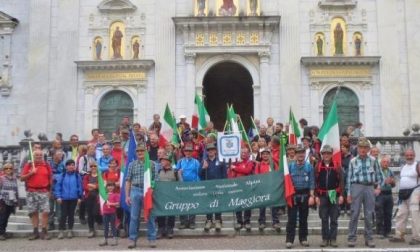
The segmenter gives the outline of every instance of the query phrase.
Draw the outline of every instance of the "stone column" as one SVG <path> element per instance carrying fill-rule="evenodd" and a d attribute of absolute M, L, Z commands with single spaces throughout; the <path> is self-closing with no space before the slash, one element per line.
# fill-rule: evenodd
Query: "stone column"
<path fill-rule="evenodd" d="M 187 52 L 186 54 L 185 52 L 186 71 L 186 75 L 185 92 L 184 94 L 185 96 L 183 100 L 184 102 L 184 106 L 180 106 L 180 108 L 184 107 L 183 111 L 179 111 L 184 114 L 188 117 L 188 116 L 192 115 L 194 107 L 195 85 L 196 87 L 195 79 L 196 81 L 195 65 L 196 53 Z"/>
<path fill-rule="evenodd" d="M 266 120 L 267 117 L 271 116 L 270 97 L 269 75 L 269 70 L 270 72 L 269 65 L 270 57 L 270 53 L 266 51 L 262 51 L 264 52 L 259 52 L 258 54 L 260 58 L 260 88 L 261 104 L 260 113 L 259 117 L 262 122 Z"/>
<path fill-rule="evenodd" d="M 85 105 L 82 109 L 84 114 L 84 130 L 83 130 L 85 138 L 83 139 L 87 139 L 91 138 L 90 133 L 93 128 L 96 128 L 98 122 L 94 120 L 94 106 L 93 102 L 94 96 L 94 88 L 89 86 L 87 88 L 85 83 L 83 83 L 83 86 L 85 86 L 84 92 L 85 102 L 84 100 Z"/>

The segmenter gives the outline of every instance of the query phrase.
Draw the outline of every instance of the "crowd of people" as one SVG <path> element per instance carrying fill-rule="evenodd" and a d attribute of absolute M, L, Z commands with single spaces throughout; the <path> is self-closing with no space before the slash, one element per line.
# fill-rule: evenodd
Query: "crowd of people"
<path fill-rule="evenodd" d="M 231 178 L 268 173 L 279 169 L 280 148 L 286 146 L 289 169 L 295 191 L 292 205 L 281 207 L 271 207 L 271 227 L 279 233 L 281 229 L 279 216 L 287 213 L 286 248 L 292 248 L 295 240 L 296 224 L 298 220 L 298 238 L 301 245 L 308 247 L 308 216 L 310 207 L 317 207 L 322 225 L 322 238 L 321 247 L 337 247 L 338 220 L 340 213 L 349 215 L 348 247 L 356 246 L 358 219 L 363 206 L 365 246 L 375 247 L 374 232 L 382 239 L 389 238 L 389 242 L 404 242 L 409 214 L 411 215 L 412 245 L 420 245 L 420 214 L 419 209 L 420 193 L 419 182 L 420 166 L 415 160 L 415 152 L 411 149 L 404 150 L 406 165 L 401 166 L 398 207 L 395 236 L 391 236 L 393 205 L 392 189 L 396 184 L 396 178 L 390 168 L 390 156 L 380 154 L 380 150 L 363 137 L 360 124 L 341 135 L 341 164 L 333 162 L 333 147 L 323 144 L 318 137 L 319 127 L 308 127 L 305 119 L 300 120 L 303 135 L 298 144 L 290 144 L 288 138 L 288 126 L 268 118 L 265 125 L 254 119 L 259 133 L 251 137 L 251 144 L 241 144 L 241 160 L 228 164 L 217 159 L 217 132 L 210 121 L 203 131 L 192 128 L 186 121 L 186 116 L 181 116 L 178 125 L 180 144 L 164 141 L 161 134 L 162 125 L 159 115 L 154 115 L 152 124 L 146 129 L 138 123 L 130 124 L 128 117 L 124 117 L 121 124 L 108 141 L 105 134 L 98 129 L 92 129 L 92 140 L 80 145 L 78 135 L 71 135 L 68 146 L 63 147 L 63 142 L 60 134 L 53 140 L 51 149 L 45 151 L 40 144 L 32 144 L 33 153 L 23 160 L 20 174 L 15 174 L 16 168 L 10 163 L 4 164 L 0 180 L 0 241 L 8 238 L 6 228 L 10 214 L 14 213 L 19 200 L 17 179 L 24 181 L 26 186 L 26 202 L 33 229 L 30 240 L 53 238 L 49 231 L 56 229 L 55 221 L 58 221 L 58 239 L 72 238 L 76 208 L 81 224 L 89 226 L 89 238 L 95 237 L 98 226 L 103 226 L 104 237 L 99 246 L 118 245 L 118 237 L 129 237 L 129 248 L 136 248 L 139 235 L 140 212 L 144 203 L 144 192 L 145 152 L 150 156 L 152 176 L 156 181 L 180 181 L 185 182 Z M 150 247 L 156 247 L 156 239 L 173 238 L 176 216 L 156 217 L 147 218 L 147 237 Z M 251 230 L 251 209 L 236 213 L 235 230 Z M 204 230 L 221 232 L 223 224 L 221 213 L 207 214 Z M 127 164 L 125 178 L 121 178 L 120 170 L 127 160 L 131 130 L 135 139 L 137 159 Z M 179 219 L 179 229 L 196 229 L 195 215 L 181 215 Z M 266 230 L 266 208 L 260 208 L 258 219 L 258 230 Z M 102 180 L 105 184 L 108 198 L 104 203 L 99 200 L 99 185 Z M 350 144 L 349 137 L 359 137 L 357 144 Z M 120 201 L 122 189 L 126 200 Z M 130 211 L 124 210 L 123 203 Z"/>

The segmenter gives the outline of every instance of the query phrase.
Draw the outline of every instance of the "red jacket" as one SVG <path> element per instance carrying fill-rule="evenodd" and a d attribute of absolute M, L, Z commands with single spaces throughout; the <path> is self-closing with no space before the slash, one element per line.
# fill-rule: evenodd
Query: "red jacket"
<path fill-rule="evenodd" d="M 29 177 L 26 181 L 26 185 L 27 191 L 42 191 L 46 192 L 50 191 L 51 184 L 52 180 L 52 172 L 51 168 L 48 163 L 43 161 L 44 162 L 36 163 L 35 162 L 35 166 L 37 170 L 36 173 Z M 23 169 L 21 174 L 24 175 L 28 174 L 32 168 L 32 163 L 27 162 L 29 163 L 26 163 Z"/>
<path fill-rule="evenodd" d="M 118 161 L 118 167 L 121 167 L 121 165 L 123 149 L 122 148 L 120 149 L 113 149 L 111 153 L 111 154 L 113 158 L 114 159 Z M 127 159 L 126 155 L 124 152 L 124 163 Z"/>
<path fill-rule="evenodd" d="M 270 162 L 260 161 L 256 166 L 255 170 L 255 174 L 264 174 L 270 172 Z M 278 170 L 278 164 L 273 161 L 273 168 L 274 170 Z"/>
<path fill-rule="evenodd" d="M 248 159 L 249 160 L 245 160 L 238 162 L 232 163 L 228 170 L 228 178 L 233 178 L 251 175 L 256 164 L 256 163 Z M 234 168 L 235 168 L 235 170 L 231 169 Z"/>
<path fill-rule="evenodd" d="M 276 147 L 272 147 L 271 150 L 272 159 L 274 163 L 278 166 L 279 162 L 280 148 L 280 146 Z"/>

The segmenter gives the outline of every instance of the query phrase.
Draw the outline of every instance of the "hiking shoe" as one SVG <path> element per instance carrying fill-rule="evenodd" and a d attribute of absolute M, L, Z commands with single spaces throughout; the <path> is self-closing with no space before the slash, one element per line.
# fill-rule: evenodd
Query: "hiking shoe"
<path fill-rule="evenodd" d="M 404 237 L 400 236 L 394 236 L 390 238 L 389 237 L 389 242 L 400 243 L 405 242 L 405 241 Z"/>
<path fill-rule="evenodd" d="M 365 245 L 370 248 L 375 248 L 376 245 L 374 241 L 372 240 L 367 240 L 369 241 L 365 241 Z"/>
<path fill-rule="evenodd" d="M 71 239 L 75 236 L 74 235 L 72 230 L 68 230 L 67 234 L 67 238 L 70 239 Z"/>
<path fill-rule="evenodd" d="M 35 231 L 29 236 L 28 240 L 36 240 L 40 238 L 39 233 L 40 232 L 35 232 Z"/>
<path fill-rule="evenodd" d="M 300 244 L 305 247 L 309 247 L 309 244 L 307 240 L 303 240 L 305 241 L 301 241 Z"/>
<path fill-rule="evenodd" d="M 162 232 L 159 228 L 156 235 L 156 239 L 161 239 L 163 237 Z"/>
<path fill-rule="evenodd" d="M 136 248 L 136 241 L 130 240 L 130 244 L 128 245 L 128 249 L 132 249 Z"/>
<path fill-rule="evenodd" d="M 94 230 L 90 230 L 88 234 L 88 238 L 92 238 L 95 237 L 96 234 Z"/>
<path fill-rule="evenodd" d="M 336 248 L 338 247 L 337 241 L 335 240 L 331 240 L 330 242 L 330 246 Z"/>
<path fill-rule="evenodd" d="M 264 231 L 265 227 L 266 229 L 266 224 L 264 223 L 260 223 L 259 226 L 259 231 Z"/>
<path fill-rule="evenodd" d="M 181 223 L 179 226 L 179 229 L 186 229 L 186 225 Z"/>
<path fill-rule="evenodd" d="M 57 237 L 59 239 L 63 239 L 64 237 L 64 232 L 62 231 L 60 231 Z"/>
<path fill-rule="evenodd" d="M 279 233 L 281 232 L 281 228 L 279 223 L 274 223 L 273 226 L 272 226 L 275 231 Z"/>
<path fill-rule="evenodd" d="M 212 226 L 212 221 L 211 220 L 207 220 L 204 227 L 204 231 L 206 232 L 210 231 L 210 230 Z"/>
<path fill-rule="evenodd" d="M 409 243 L 409 245 L 420 245 L 420 241 L 415 239 L 411 239 Z"/>
<path fill-rule="evenodd" d="M 52 237 L 48 234 L 47 229 L 43 228 L 41 234 L 40 233 L 40 238 L 43 240 L 50 240 Z"/>
<path fill-rule="evenodd" d="M 240 223 L 235 223 L 234 229 L 237 231 L 238 231 L 244 226 Z"/>
<path fill-rule="evenodd" d="M 326 240 L 322 240 L 321 245 L 320 243 L 320 247 L 327 247 L 328 245 L 328 241 Z"/>
<path fill-rule="evenodd" d="M 114 237 L 110 245 L 113 246 L 117 246 L 118 244 L 118 238 Z"/>
<path fill-rule="evenodd" d="M 246 223 L 245 226 L 246 231 L 249 231 L 247 232 L 251 231 L 251 224 L 250 223 Z"/>
<path fill-rule="evenodd" d="M 286 244 L 286 248 L 289 249 L 291 249 L 293 244 L 291 242 L 287 242 Z"/>
<path fill-rule="evenodd" d="M 215 228 L 216 232 L 220 232 L 222 227 L 221 221 L 219 220 L 217 220 L 215 224 Z"/>
<path fill-rule="evenodd" d="M 108 245 L 107 240 L 108 239 L 104 239 L 104 241 L 103 239 L 101 243 L 99 243 L 99 246 L 103 247 L 101 246 L 107 246 Z"/>
<path fill-rule="evenodd" d="M 152 248 L 156 248 L 157 246 L 156 241 L 154 240 L 150 240 L 149 243 L 149 247 Z"/>
<path fill-rule="evenodd" d="M 348 241 L 347 243 L 348 247 L 352 247 L 351 248 L 355 247 L 356 243 L 355 241 Z"/>

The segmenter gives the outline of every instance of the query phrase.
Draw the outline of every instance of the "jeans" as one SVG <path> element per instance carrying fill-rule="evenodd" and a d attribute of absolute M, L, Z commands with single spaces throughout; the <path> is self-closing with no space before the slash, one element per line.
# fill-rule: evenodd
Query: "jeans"
<path fill-rule="evenodd" d="M 129 239 L 133 241 L 137 241 L 138 237 L 138 232 L 140 220 L 140 212 L 143 207 L 143 188 L 135 187 L 131 187 L 130 197 L 131 199 L 130 220 L 129 229 Z M 147 223 L 147 233 L 149 241 L 156 240 L 156 235 L 155 218 L 152 216 L 150 216 Z"/>
<path fill-rule="evenodd" d="M 68 222 L 68 229 L 71 230 L 73 229 L 74 221 L 74 217 L 75 211 L 77 204 L 77 199 L 73 199 L 75 200 L 62 200 L 61 207 L 61 217 L 59 223 L 59 230 L 65 230 L 66 228 L 66 219 Z"/>
<path fill-rule="evenodd" d="M 103 215 L 104 233 L 104 238 L 107 239 L 108 239 L 109 235 L 108 237 L 109 228 L 111 227 L 111 231 L 114 238 L 118 237 L 117 236 L 116 221 L 116 214 L 114 213 L 110 213 L 112 214 L 105 214 Z"/>
<path fill-rule="evenodd" d="M 13 206 L 6 205 L 1 199 L 0 201 L 0 235 L 4 235 L 6 233 L 7 223 L 8 225 L 8 220 L 10 216 L 10 214 L 15 212 L 15 207 Z"/>
<path fill-rule="evenodd" d="M 280 207 L 272 207 L 271 209 L 272 221 L 273 225 L 279 223 L 279 220 L 278 213 L 280 209 Z M 259 209 L 259 218 L 258 220 L 259 224 L 265 224 L 266 222 L 266 208 L 264 207 Z"/>
<path fill-rule="evenodd" d="M 302 197 L 301 196 L 302 200 L 295 200 L 293 207 L 288 206 L 288 220 L 286 228 L 286 242 L 290 242 L 293 243 L 295 238 L 295 233 L 297 218 L 299 213 L 299 241 L 307 241 L 308 229 L 308 225 L 307 220 L 309 212 L 308 198 L 305 194 L 306 197 Z"/>
<path fill-rule="evenodd" d="M 243 215 L 242 215 L 242 211 L 237 212 L 235 213 L 236 217 L 236 222 L 240 224 L 248 224 L 250 223 L 251 215 L 251 210 L 245 210 L 244 212 L 243 210 Z"/>
<path fill-rule="evenodd" d="M 94 230 L 94 226 L 95 220 L 96 220 L 98 224 L 101 223 L 98 219 L 101 218 L 99 211 L 98 194 L 96 191 L 91 191 L 90 193 L 89 191 L 87 198 L 85 199 L 86 205 L 87 214 L 88 218 L 88 226 L 90 231 L 92 231 Z"/>
<path fill-rule="evenodd" d="M 338 204 L 332 204 L 329 199 L 328 195 L 321 195 L 320 198 L 319 215 L 321 219 L 322 225 L 322 239 L 327 241 L 332 240 L 336 240 L 338 227 L 339 208 Z"/>
<path fill-rule="evenodd" d="M 49 199 L 49 204 L 50 208 L 48 221 L 49 225 L 53 225 L 55 221 L 55 219 L 56 217 L 58 222 L 59 222 L 61 218 L 61 207 L 57 202 L 55 198 L 56 197 L 53 197 Z"/>
<path fill-rule="evenodd" d="M 382 193 L 376 197 L 376 203 L 375 207 L 376 217 L 376 230 L 377 234 L 386 236 L 390 234 L 391 233 L 392 221 L 392 215 L 394 203 L 392 194 L 384 194 Z"/>
<path fill-rule="evenodd" d="M 215 216 L 215 220 L 217 220 L 221 222 L 221 215 L 223 214 L 219 213 L 215 213 L 214 216 Z M 208 214 L 207 213 L 206 218 L 208 221 L 212 221 L 213 219 L 213 214 Z"/>

